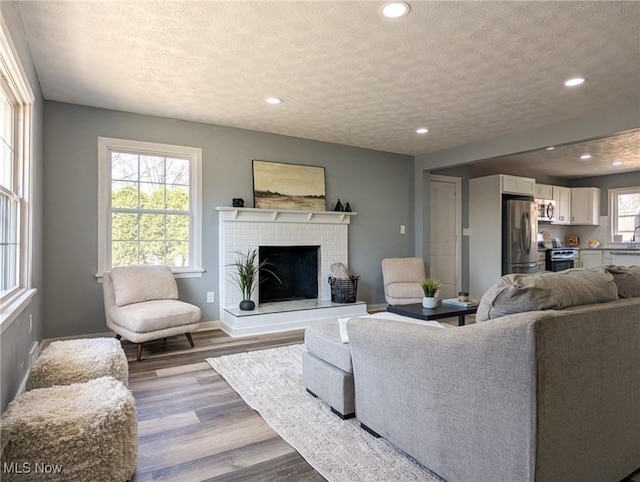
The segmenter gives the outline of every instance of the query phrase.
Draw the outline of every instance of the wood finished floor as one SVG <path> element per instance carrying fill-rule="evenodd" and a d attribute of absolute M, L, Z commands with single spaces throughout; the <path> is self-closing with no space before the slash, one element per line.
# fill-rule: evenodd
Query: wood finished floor
<path fill-rule="evenodd" d="M 135 362 L 136 350 L 134 343 L 122 342 L 129 361 L 129 386 L 136 399 L 139 424 L 139 448 L 136 474 L 132 480 L 136 482 L 161 481 L 296 481 L 325 481 L 301 456 L 264 422 L 260 415 L 249 407 L 221 376 L 206 363 L 205 358 L 301 343 L 303 339 L 303 330 L 238 339 L 231 339 L 219 329 L 193 333 L 195 348 L 191 349 L 183 336 L 145 343 L 142 362 Z M 640 482 L 640 470 L 630 475 L 621 482 Z"/>
<path fill-rule="evenodd" d="M 156 481 L 321 481 L 325 480 L 289 445 L 274 432 L 204 360 L 211 357 L 301 343 L 303 339 L 303 331 L 238 339 L 232 339 L 219 330 L 193 333 L 195 348 L 191 349 L 183 336 L 145 343 L 141 362 L 135 362 L 135 345 L 123 340 L 130 366 L 129 385 L 136 399 L 139 424 L 139 448 L 136 474 L 133 480 L 137 482 Z"/>

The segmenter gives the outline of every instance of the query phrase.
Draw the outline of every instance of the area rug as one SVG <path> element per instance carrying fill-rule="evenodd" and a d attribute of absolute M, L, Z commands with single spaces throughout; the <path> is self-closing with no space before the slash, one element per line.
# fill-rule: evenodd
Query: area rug
<path fill-rule="evenodd" d="M 206 359 L 212 368 L 222 375 L 230 385 L 250 407 L 259 412 L 263 419 L 313 467 L 330 482 L 381 481 L 442 481 L 439 477 L 381 438 L 377 439 L 363 430 L 355 419 L 342 420 L 332 413 L 326 404 L 308 394 L 302 383 L 302 367 L 301 356 L 304 349 L 303 344 Z"/>

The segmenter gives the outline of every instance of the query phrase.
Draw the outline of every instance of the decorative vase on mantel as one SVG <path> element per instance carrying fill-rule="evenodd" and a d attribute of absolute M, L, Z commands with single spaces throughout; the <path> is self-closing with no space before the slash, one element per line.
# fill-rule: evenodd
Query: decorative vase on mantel
<path fill-rule="evenodd" d="M 249 299 L 250 300 L 242 300 L 239 305 L 239 309 L 245 311 L 251 311 L 255 309 L 255 302 Z"/>

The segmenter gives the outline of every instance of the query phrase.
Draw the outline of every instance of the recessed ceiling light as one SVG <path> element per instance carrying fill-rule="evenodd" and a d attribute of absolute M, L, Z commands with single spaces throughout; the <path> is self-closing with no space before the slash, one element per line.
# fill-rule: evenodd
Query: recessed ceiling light
<path fill-rule="evenodd" d="M 622 165 L 623 163 L 622 161 L 618 160 L 617 160 L 613 162 L 612 165 L 617 166 Z"/>
<path fill-rule="evenodd" d="M 546 150 L 549 151 L 553 150 L 556 148 L 552 146 L 551 147 L 547 147 Z"/>
<path fill-rule="evenodd" d="M 271 105 L 277 105 L 283 103 L 283 101 L 281 98 L 273 97 L 269 97 L 265 99 L 265 103 L 266 102 Z"/>
<path fill-rule="evenodd" d="M 426 128 L 423 127 L 421 128 L 416 129 L 416 133 L 419 134 L 424 134 L 428 133 L 429 130 Z"/>
<path fill-rule="evenodd" d="M 583 160 L 587 160 L 591 159 L 592 156 L 589 154 L 584 154 L 580 156 L 580 159 Z"/>
<path fill-rule="evenodd" d="M 586 78 L 578 77 L 574 78 L 572 78 L 565 81 L 564 84 L 565 86 L 570 87 L 578 86 L 582 84 L 586 81 Z"/>
<path fill-rule="evenodd" d="M 399 18 L 408 15 L 411 9 L 409 5 L 405 2 L 391 2 L 383 5 L 380 9 L 380 14 L 387 18 Z"/>

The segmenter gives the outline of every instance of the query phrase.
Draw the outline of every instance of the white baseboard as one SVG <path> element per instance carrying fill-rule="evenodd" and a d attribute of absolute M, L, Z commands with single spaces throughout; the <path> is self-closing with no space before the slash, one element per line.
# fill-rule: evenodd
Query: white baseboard
<path fill-rule="evenodd" d="M 219 320 L 214 320 L 212 321 L 201 321 L 199 324 L 199 328 L 195 331 L 205 331 L 215 329 L 219 329 L 221 328 L 221 324 Z"/>
<path fill-rule="evenodd" d="M 372 313 L 386 311 L 388 304 L 384 303 L 386 304 L 368 304 L 367 307 L 367 312 Z"/>
<path fill-rule="evenodd" d="M 28 368 L 20 385 L 16 394 L 16 396 L 22 394 L 26 389 L 26 384 L 32 368 L 39 355 L 40 351 L 40 345 L 36 340 L 31 347 L 29 351 L 29 355 L 27 360 Z"/>

